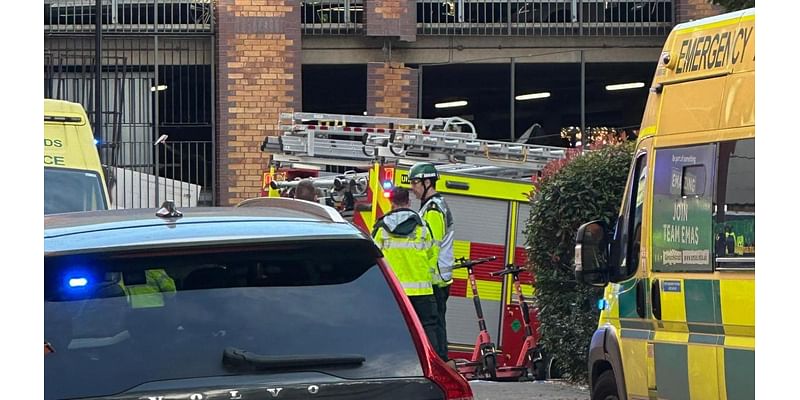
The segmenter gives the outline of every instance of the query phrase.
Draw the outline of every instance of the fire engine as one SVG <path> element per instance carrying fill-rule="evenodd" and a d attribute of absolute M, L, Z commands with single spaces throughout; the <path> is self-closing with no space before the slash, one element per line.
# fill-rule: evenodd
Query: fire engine
<path fill-rule="evenodd" d="M 265 137 L 262 150 L 271 154 L 269 171 L 265 172 L 264 192 L 265 196 L 281 196 L 281 190 L 292 186 L 294 182 L 275 180 L 283 169 L 314 165 L 320 168 L 350 168 L 346 174 L 321 174 L 311 181 L 323 192 L 324 202 L 338 208 L 357 226 L 369 234 L 375 221 L 391 209 L 390 192 L 396 186 L 409 187 L 408 171 L 415 162 L 427 161 L 435 164 L 440 175 L 435 188 L 447 201 L 455 221 L 454 257 L 472 259 L 495 256 L 496 260 L 474 267 L 479 295 L 489 334 L 503 355 L 497 361 L 498 368 L 516 360 L 524 339 L 521 310 L 513 295 L 511 276 L 494 277 L 489 274 L 509 264 L 526 265 L 524 228 L 530 213 L 529 197 L 533 189 L 533 180 L 548 162 L 566 157 L 566 149 L 515 142 L 480 140 L 471 122 L 458 117 L 423 119 L 316 113 L 291 112 L 280 114 L 280 135 Z M 447 311 L 447 326 L 450 358 L 469 358 L 478 330 L 472 296 L 464 268 L 454 271 Z M 525 271 L 520 278 L 526 298 L 533 294 L 533 276 Z M 538 327 L 535 305 L 530 304 L 530 315 L 534 328 Z M 339 201 L 342 192 L 353 197 L 352 203 Z M 412 208 L 418 208 L 420 203 L 412 198 Z"/>

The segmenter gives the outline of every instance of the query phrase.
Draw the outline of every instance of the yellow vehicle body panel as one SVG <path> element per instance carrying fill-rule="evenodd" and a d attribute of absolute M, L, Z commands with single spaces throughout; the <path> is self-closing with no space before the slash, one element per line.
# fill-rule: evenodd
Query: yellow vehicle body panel
<path fill-rule="evenodd" d="M 712 257 L 710 269 L 669 271 L 663 243 L 695 243 L 691 233 L 682 228 L 673 231 L 664 222 L 665 203 L 656 203 L 656 179 L 664 179 L 662 166 L 671 164 L 658 155 L 681 154 L 682 149 L 714 148 L 713 159 L 707 163 L 718 169 L 720 143 L 751 140 L 755 137 L 755 14 L 752 9 L 677 25 L 666 41 L 655 74 L 643 117 L 632 171 L 640 154 L 647 154 L 641 213 L 641 240 L 638 270 L 628 279 L 607 285 L 604 296 L 606 306 L 601 311 L 598 328 L 615 331 L 619 347 L 619 364 L 613 366 L 621 390 L 625 390 L 628 399 L 704 399 L 753 398 L 755 339 L 755 283 L 754 260 L 751 267 L 728 268 Z M 741 244 L 737 238 L 735 254 L 754 253 L 755 244 Z M 686 190 L 686 170 L 676 172 L 682 179 L 676 190 Z M 623 200 L 621 217 L 633 200 Z M 705 178 L 717 185 L 714 170 Z M 724 222 L 729 214 L 727 201 L 722 212 Z M 626 194 L 631 190 L 633 176 L 629 176 Z M 712 255 L 717 251 L 711 230 Z M 685 252 L 678 265 L 689 263 Z M 754 213 L 738 212 L 754 221 Z M 680 220 L 679 207 L 671 217 Z M 660 319 L 653 309 L 658 300 Z M 709 229 L 715 229 L 709 220 Z"/>
<path fill-rule="evenodd" d="M 44 131 L 45 202 L 47 212 L 48 204 L 54 204 L 51 212 L 99 210 L 108 208 L 110 203 L 103 170 L 86 113 L 80 104 L 60 100 L 44 99 L 45 118 Z M 61 170 L 61 173 L 48 173 L 55 170 Z"/>
<path fill-rule="evenodd" d="M 524 183 L 519 181 L 505 180 L 499 178 L 491 179 L 452 174 L 442 173 L 436 184 L 436 191 L 445 194 L 449 193 L 490 199 L 520 201 L 521 202 L 529 202 L 528 196 L 533 188 L 532 183 Z M 395 185 L 406 188 L 410 188 L 408 180 L 408 170 L 400 167 L 395 170 Z"/>
<path fill-rule="evenodd" d="M 44 165 L 49 167 L 83 169 L 97 171 L 102 169 L 86 113 L 79 104 L 47 99 L 45 99 L 45 116 L 61 117 L 77 119 L 81 122 L 66 122 L 46 121 L 44 125 L 45 142 L 44 151 L 45 156 Z"/>

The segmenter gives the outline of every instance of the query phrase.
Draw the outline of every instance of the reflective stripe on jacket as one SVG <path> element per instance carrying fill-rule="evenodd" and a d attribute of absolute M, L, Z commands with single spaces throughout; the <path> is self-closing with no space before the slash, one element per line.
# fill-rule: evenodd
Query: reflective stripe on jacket
<path fill-rule="evenodd" d="M 129 300 L 132 308 L 139 308 L 164 307 L 164 293 L 174 293 L 176 289 L 174 281 L 163 269 L 151 269 L 145 271 L 146 283 L 138 285 L 123 285 L 126 292 L 129 296 Z"/>
<path fill-rule="evenodd" d="M 453 218 L 446 203 L 441 195 L 437 193 L 431 197 L 421 206 L 420 211 L 423 218 L 429 225 L 437 242 L 435 250 L 436 256 L 436 262 L 432 264 L 435 271 L 433 277 L 435 286 L 449 286 L 452 282 L 452 267 L 454 263 L 453 245 L 454 237 L 454 223 Z"/>
<path fill-rule="evenodd" d="M 372 234 L 374 241 L 382 251 L 385 257 L 402 286 L 406 295 L 411 296 L 429 295 L 433 294 L 430 265 L 434 259 L 433 246 L 433 237 L 428 226 L 415 211 L 408 209 L 397 209 L 388 213 L 377 222 Z"/>

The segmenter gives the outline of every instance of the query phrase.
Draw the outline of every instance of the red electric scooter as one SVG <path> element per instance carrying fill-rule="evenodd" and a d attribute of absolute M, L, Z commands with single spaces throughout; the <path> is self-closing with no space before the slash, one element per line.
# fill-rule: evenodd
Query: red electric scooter
<path fill-rule="evenodd" d="M 525 270 L 512 264 L 507 264 L 503 270 L 492 272 L 491 276 L 504 276 L 510 274 L 512 275 L 514 289 L 521 309 L 524 332 L 524 341 L 518 357 L 515 363 L 497 368 L 494 378 L 498 380 L 541 379 L 542 357 L 541 353 L 536 346 L 532 330 L 529 314 L 529 309 L 522 291 L 519 276 L 519 274 Z"/>
<path fill-rule="evenodd" d="M 494 256 L 472 260 L 467 260 L 464 258 L 459 258 L 452 269 L 466 268 L 473 296 L 473 300 L 478 319 L 479 333 L 476 340 L 471 358 L 469 360 L 463 359 L 454 359 L 459 373 L 468 380 L 475 379 L 496 379 L 497 361 L 498 354 L 494 343 L 492 342 L 485 323 L 473 270 L 474 266 L 494 260 L 498 257 Z"/>

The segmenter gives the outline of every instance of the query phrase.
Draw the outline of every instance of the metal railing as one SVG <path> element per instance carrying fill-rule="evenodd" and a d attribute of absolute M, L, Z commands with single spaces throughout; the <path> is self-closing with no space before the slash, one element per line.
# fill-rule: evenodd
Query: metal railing
<path fill-rule="evenodd" d="M 623 0 L 417 0 L 418 35 L 497 35 L 520 36 L 642 36 L 667 35 L 673 24 L 673 13 L 672 0 L 629 1 Z"/>
<path fill-rule="evenodd" d="M 673 0 L 653 0 L 643 1 L 621 0 L 416 0 L 417 34 L 424 35 L 530 36 L 661 36 L 667 35 L 674 24 L 674 13 Z M 364 0 L 307 0 L 302 2 L 301 19 L 303 33 L 309 35 L 346 35 L 363 33 L 365 20 Z"/>
<path fill-rule="evenodd" d="M 117 150 L 128 160 L 136 160 L 144 158 L 155 158 L 155 163 L 125 164 L 105 168 L 112 178 L 108 186 L 113 208 L 155 208 L 165 200 L 174 200 L 177 206 L 188 207 L 211 204 L 212 172 L 212 164 L 211 159 L 214 155 L 213 145 L 211 141 L 189 141 L 173 142 L 167 141 L 155 144 L 147 140 L 147 142 L 123 142 Z"/>
<path fill-rule="evenodd" d="M 318 35 L 346 35 L 359 34 L 363 33 L 365 14 L 365 0 L 306 0 L 301 2 L 301 21 L 303 34 Z"/>
<path fill-rule="evenodd" d="M 83 104 L 94 127 L 95 93 L 95 77 L 100 67 L 101 85 L 102 135 L 98 135 L 101 162 L 106 166 L 109 186 L 112 197 L 120 200 L 112 202 L 114 207 L 123 208 L 159 205 L 165 196 L 173 193 L 135 187 L 159 184 L 163 188 L 173 186 L 182 190 L 198 190 L 202 196 L 198 199 L 194 194 L 189 198 L 196 204 L 211 204 L 214 187 L 214 160 L 211 156 L 212 146 L 204 144 L 197 150 L 198 143 L 214 143 L 214 99 L 213 74 L 214 66 L 213 39 L 210 35 L 172 36 L 122 34 L 104 37 L 101 63 L 95 57 L 94 40 L 91 36 L 74 34 L 46 35 L 44 61 L 44 97 L 73 101 Z M 162 135 L 168 135 L 168 140 L 155 148 L 153 142 Z M 176 203 L 185 206 L 191 203 L 179 202 L 176 196 Z"/>
<path fill-rule="evenodd" d="M 100 14 L 103 33 L 214 33 L 214 0 L 102 0 Z M 94 33 L 97 15 L 96 0 L 45 0 L 45 16 L 44 29 L 45 33 Z"/>

